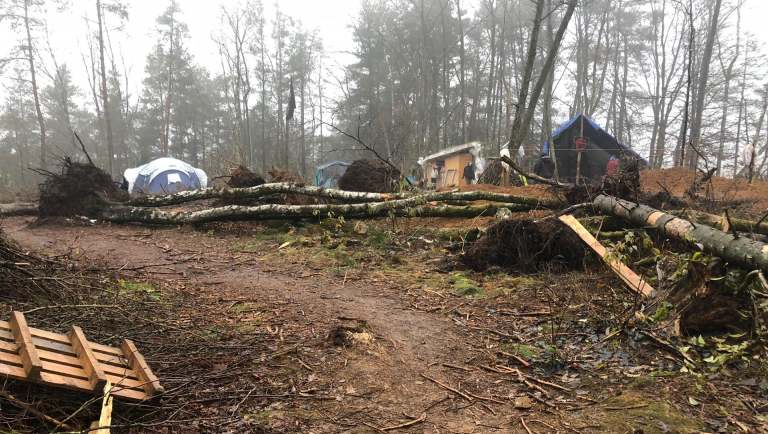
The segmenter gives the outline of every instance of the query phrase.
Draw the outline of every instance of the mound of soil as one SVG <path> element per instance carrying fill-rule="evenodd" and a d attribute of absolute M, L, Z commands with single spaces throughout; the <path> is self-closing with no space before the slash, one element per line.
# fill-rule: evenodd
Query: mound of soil
<path fill-rule="evenodd" d="M 340 189 L 348 191 L 380 193 L 390 193 L 394 191 L 398 181 L 401 177 L 401 173 L 387 164 L 386 162 L 376 159 L 368 160 L 356 160 L 349 166 L 344 174 L 339 180 L 338 184 Z"/>
<path fill-rule="evenodd" d="M 266 183 L 263 177 L 255 173 L 242 165 L 239 165 L 231 174 L 229 180 L 227 183 L 230 187 L 239 188 L 244 188 L 258 186 Z"/>
<path fill-rule="evenodd" d="M 267 171 L 271 178 L 271 182 L 276 183 L 284 182 L 285 183 L 298 183 L 302 182 L 301 178 L 298 176 L 285 169 L 273 167 Z"/>
<path fill-rule="evenodd" d="M 39 218 L 61 216 L 65 217 L 84 216 L 92 218 L 98 217 L 100 211 L 108 207 L 110 202 L 123 202 L 129 199 L 128 191 L 120 190 L 117 185 L 105 171 L 89 163 L 72 162 L 67 158 L 64 163 L 61 174 L 50 174 L 40 188 Z"/>
<path fill-rule="evenodd" d="M 464 256 L 464 262 L 475 271 L 483 271 L 494 266 L 527 273 L 542 271 L 549 272 L 571 270 L 584 270 L 587 258 L 584 245 L 580 238 L 569 228 L 556 219 L 546 219 L 538 221 L 528 219 L 502 221 L 488 229 L 487 233 L 475 243 L 470 248 Z"/>

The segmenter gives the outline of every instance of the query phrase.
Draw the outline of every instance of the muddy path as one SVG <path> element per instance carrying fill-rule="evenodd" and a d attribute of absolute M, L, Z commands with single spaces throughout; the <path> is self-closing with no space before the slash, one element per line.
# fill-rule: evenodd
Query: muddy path
<path fill-rule="evenodd" d="M 422 374 L 453 387 L 464 383 L 479 396 L 490 396 L 489 386 L 499 390 L 485 375 L 469 368 L 459 369 L 483 349 L 473 331 L 446 316 L 412 310 L 411 297 L 384 281 L 370 282 L 327 276 L 318 271 L 274 265 L 260 258 L 258 252 L 244 254 L 231 251 L 232 237 L 203 237 L 203 233 L 190 228 L 152 228 L 132 226 L 46 224 L 30 226 L 31 219 L 16 218 L 3 221 L 3 231 L 25 248 L 55 254 L 69 254 L 79 258 L 129 270 L 140 270 L 143 278 L 173 286 L 183 285 L 187 291 L 211 303 L 258 306 L 269 300 L 287 305 L 293 315 L 278 319 L 284 334 L 308 330 L 304 351 L 324 353 L 315 349 L 337 325 L 361 327 L 375 337 L 373 341 L 323 354 L 307 355 L 300 375 L 323 385 L 336 400 L 309 407 L 316 412 L 301 421 L 319 432 L 374 432 L 372 426 L 384 427 L 398 425 L 427 412 L 428 422 L 401 429 L 413 432 L 470 432 L 505 431 L 520 418 L 510 404 L 496 405 L 481 399 L 470 402 L 426 379 Z M 502 388 L 506 396 L 517 394 L 515 385 L 506 380 Z M 552 416 L 544 414 L 532 418 L 549 420 Z M 351 424 L 349 419 L 360 419 L 364 423 Z M 290 411 L 279 417 L 290 420 Z"/>

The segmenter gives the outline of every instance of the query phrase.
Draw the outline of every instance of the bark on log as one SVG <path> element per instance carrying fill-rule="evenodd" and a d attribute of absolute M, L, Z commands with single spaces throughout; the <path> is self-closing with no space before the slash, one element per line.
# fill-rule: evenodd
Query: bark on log
<path fill-rule="evenodd" d="M 331 204 L 313 205 L 266 205 L 249 207 L 235 205 L 190 212 L 157 210 L 149 208 L 127 207 L 113 207 L 102 212 L 98 218 L 107 221 L 119 223 L 136 223 L 168 225 L 196 224 L 217 221 L 228 221 L 321 218 L 327 218 L 330 214 L 334 217 L 344 216 L 346 218 L 365 218 L 388 217 L 392 212 L 395 216 L 410 217 L 473 217 L 484 216 L 493 217 L 499 209 L 506 208 L 514 212 L 528 211 L 532 208 L 528 205 L 514 204 L 491 204 L 460 207 L 425 203 L 420 197 L 386 202 L 335 205 Z"/>
<path fill-rule="evenodd" d="M 694 222 L 707 225 L 722 230 L 723 226 L 723 217 L 699 211 L 691 210 L 686 210 L 682 211 L 670 211 L 669 213 L 676 216 L 685 217 Z M 758 228 L 757 222 L 749 220 L 735 218 L 731 217 L 730 222 L 737 232 L 746 234 L 754 232 L 754 233 L 768 236 L 768 223 L 761 223 Z"/>
<path fill-rule="evenodd" d="M 617 216 L 636 226 L 652 226 L 658 229 L 662 235 L 696 246 L 701 250 L 719 257 L 730 263 L 746 268 L 768 270 L 768 245 L 745 237 L 736 238 L 732 235 L 702 224 L 696 225 L 687 220 L 682 219 L 647 206 L 625 201 L 611 196 L 599 195 L 594 200 L 595 207 L 603 214 Z"/>
<path fill-rule="evenodd" d="M 38 205 L 30 203 L 12 203 L 10 204 L 0 204 L 0 216 L 34 216 L 38 215 Z"/>
<path fill-rule="evenodd" d="M 555 199 L 534 198 L 497 193 L 480 191 L 462 192 L 458 191 L 432 192 L 419 195 L 407 194 L 390 194 L 355 192 L 289 183 L 275 183 L 246 188 L 214 188 L 186 191 L 164 196 L 135 197 L 128 202 L 130 206 L 153 207 L 175 205 L 187 202 L 209 199 L 255 199 L 274 194 L 289 194 L 328 198 L 347 203 L 381 202 L 389 200 L 420 199 L 426 202 L 453 200 L 471 201 L 482 200 L 505 203 L 525 204 L 533 207 L 554 208 L 560 207 L 561 203 Z"/>

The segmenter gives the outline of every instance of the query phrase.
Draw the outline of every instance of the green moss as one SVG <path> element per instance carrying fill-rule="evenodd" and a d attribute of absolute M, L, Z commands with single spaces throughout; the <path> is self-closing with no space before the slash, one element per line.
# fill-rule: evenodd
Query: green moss
<path fill-rule="evenodd" d="M 463 296 L 480 297 L 484 295 L 484 290 L 474 282 L 461 274 L 454 274 L 449 278 L 449 282 L 452 283 L 452 292 L 456 295 Z"/>
<path fill-rule="evenodd" d="M 262 412 L 256 413 L 245 414 L 243 419 L 249 420 L 249 419 L 258 421 L 263 422 L 270 418 L 273 412 L 272 410 L 263 410 Z"/>
<path fill-rule="evenodd" d="M 529 359 L 533 359 L 540 354 L 540 349 L 534 346 L 525 344 L 500 344 L 499 347 L 500 350 L 505 352 Z"/>
<path fill-rule="evenodd" d="M 602 404 L 606 407 L 622 408 L 622 411 L 605 411 L 593 416 L 595 422 L 605 429 L 603 432 L 619 433 L 632 432 L 637 420 L 645 420 L 652 422 L 644 426 L 644 433 L 649 434 L 659 434 L 663 432 L 658 422 L 662 422 L 668 426 L 672 432 L 697 432 L 706 428 L 706 424 L 697 419 L 690 417 L 670 404 L 663 396 L 663 390 L 658 387 L 648 389 L 647 393 L 652 393 L 653 397 L 645 397 L 636 389 L 629 389 L 621 395 L 607 400 Z"/>

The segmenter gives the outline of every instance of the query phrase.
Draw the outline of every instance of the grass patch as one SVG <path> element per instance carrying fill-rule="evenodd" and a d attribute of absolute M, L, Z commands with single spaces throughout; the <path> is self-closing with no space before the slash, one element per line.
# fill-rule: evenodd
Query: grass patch
<path fill-rule="evenodd" d="M 160 300 L 164 297 L 160 294 L 161 290 L 160 286 L 151 283 L 131 282 L 133 281 L 120 280 L 120 293 L 125 294 L 131 293 L 134 294 L 148 294 L 149 297 L 154 300 Z"/>

